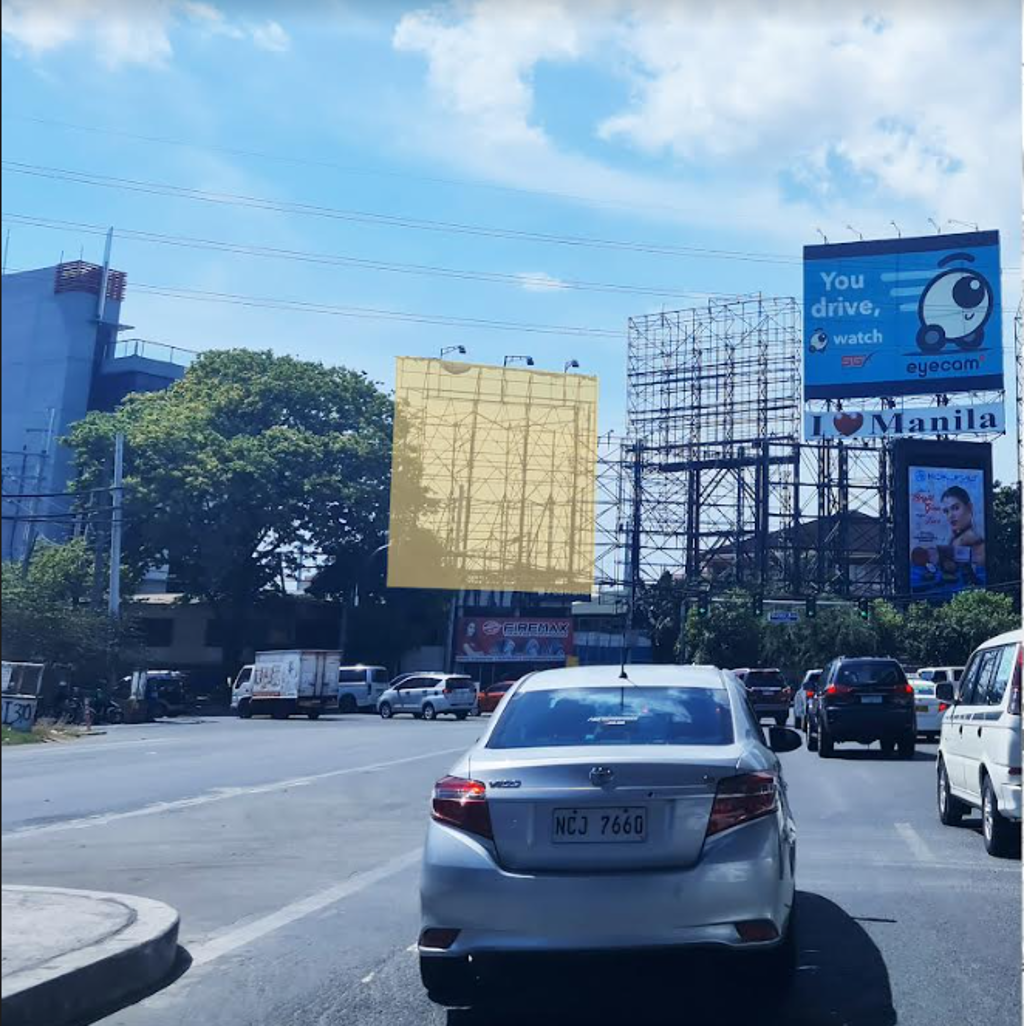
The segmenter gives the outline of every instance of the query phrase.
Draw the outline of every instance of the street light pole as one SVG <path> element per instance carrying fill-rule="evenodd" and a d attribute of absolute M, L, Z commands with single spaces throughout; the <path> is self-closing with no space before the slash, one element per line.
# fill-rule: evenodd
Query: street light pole
<path fill-rule="evenodd" d="M 122 515 L 123 505 L 123 480 L 124 434 L 118 431 L 115 437 L 113 484 L 111 495 L 111 527 L 109 581 L 108 612 L 113 618 L 120 615 L 120 583 L 123 521 Z"/>

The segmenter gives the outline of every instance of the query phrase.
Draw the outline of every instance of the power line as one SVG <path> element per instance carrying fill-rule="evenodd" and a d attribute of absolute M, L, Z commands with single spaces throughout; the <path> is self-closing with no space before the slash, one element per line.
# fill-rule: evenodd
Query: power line
<path fill-rule="evenodd" d="M 378 178 L 384 177 L 474 188 L 585 203 L 592 205 L 666 213 L 687 214 L 684 209 L 668 204 L 615 200 L 589 195 L 498 184 L 471 179 L 424 175 L 377 168 L 360 168 L 325 160 L 270 152 L 240 147 L 234 147 L 139 133 L 129 131 L 16 114 L 6 114 L 6 118 L 45 126 L 122 138 L 154 144 L 174 146 L 212 152 L 218 152 L 298 166 L 314 167 L 351 175 Z"/>
<path fill-rule="evenodd" d="M 121 178 L 89 172 L 3 160 L 2 168 L 13 173 L 86 185 L 265 210 L 382 226 L 578 247 L 591 247 L 678 257 L 743 260 L 760 263 L 773 263 L 801 266 L 801 258 L 783 255 L 679 246 L 586 236 L 561 235 L 492 226 L 424 219 L 329 207 L 228 193 L 215 192 L 156 182 Z"/>
<path fill-rule="evenodd" d="M 579 280 L 552 279 L 550 283 L 542 279 L 532 279 L 530 275 L 480 271 L 421 264 L 397 263 L 338 254 L 325 254 L 214 239 L 169 235 L 162 233 L 117 227 L 118 239 L 267 258 L 297 261 L 332 266 L 350 266 L 396 273 L 426 275 L 510 285 L 521 288 L 534 284 L 538 290 L 558 291 L 575 290 L 633 294 L 658 297 L 705 298 L 723 294 L 706 291 L 689 291 L 672 288 Z M 54 230 L 68 230 L 97 235 L 106 235 L 108 226 L 38 217 L 13 213 L 3 213 L 3 220 L 8 223 Z"/>

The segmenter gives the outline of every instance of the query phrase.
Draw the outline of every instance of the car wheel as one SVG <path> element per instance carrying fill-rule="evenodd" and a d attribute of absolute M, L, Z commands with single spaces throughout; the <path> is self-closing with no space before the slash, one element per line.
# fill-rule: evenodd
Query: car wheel
<path fill-rule="evenodd" d="M 982 787 L 982 827 L 986 851 L 991 855 L 997 857 L 1004 857 L 1014 853 L 1015 843 L 1019 838 L 1015 833 L 1012 823 L 1001 815 L 999 811 L 995 791 L 990 779 L 986 775 Z"/>
<path fill-rule="evenodd" d="M 470 968 L 468 960 L 463 958 L 421 957 L 419 961 L 421 979 L 430 1000 L 437 1004 L 448 1007 L 467 1007 L 473 1005 L 476 995 L 475 979 Z"/>
<path fill-rule="evenodd" d="M 467 720 L 468 713 L 466 712 L 457 712 L 455 715 L 457 720 L 462 721 Z"/>
<path fill-rule="evenodd" d="M 813 724 L 809 722 L 807 728 L 807 751 L 814 752 L 818 751 L 818 737 L 817 733 L 813 728 Z"/>
<path fill-rule="evenodd" d="M 309 720 L 318 720 L 321 714 L 321 710 L 317 709 L 309 709 L 306 714 Z"/>
<path fill-rule="evenodd" d="M 393 710 L 391 704 L 385 701 L 380 704 L 378 711 L 382 719 L 390 719 L 393 715 Z"/>
<path fill-rule="evenodd" d="M 780 713 L 775 715 L 775 721 L 776 725 L 782 727 L 786 726 L 788 719 L 788 713 Z"/>
<path fill-rule="evenodd" d="M 834 741 L 827 729 L 821 728 L 818 743 L 818 753 L 820 758 L 831 758 L 834 754 Z"/>
<path fill-rule="evenodd" d="M 358 705 L 354 696 L 350 694 L 347 694 L 342 697 L 339 707 L 339 712 L 343 714 L 353 714 L 358 712 Z"/>
<path fill-rule="evenodd" d="M 436 717 L 436 711 L 433 705 L 429 702 L 424 704 L 422 711 L 422 718 L 428 721 L 433 721 Z"/>
<path fill-rule="evenodd" d="M 951 793 L 948 774 L 944 761 L 940 758 L 938 763 L 937 778 L 937 803 L 940 822 L 947 826 L 955 826 L 960 823 L 967 807 Z"/>
<path fill-rule="evenodd" d="M 238 712 L 239 718 L 248 719 L 252 717 L 252 711 L 251 702 L 248 700 L 244 700 L 239 703 Z"/>
<path fill-rule="evenodd" d="M 898 743 L 898 750 L 900 758 L 906 760 L 913 759 L 916 751 L 916 735 L 912 733 L 900 739 Z"/>

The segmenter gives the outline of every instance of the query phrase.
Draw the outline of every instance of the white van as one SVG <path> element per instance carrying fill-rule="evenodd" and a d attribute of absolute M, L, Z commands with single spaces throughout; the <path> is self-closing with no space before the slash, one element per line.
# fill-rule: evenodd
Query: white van
<path fill-rule="evenodd" d="M 936 685 L 936 698 L 953 703 L 943 718 L 937 762 L 937 793 L 939 817 L 944 825 L 955 825 L 970 808 L 981 809 L 984 841 L 989 854 L 1000 856 L 1012 853 L 1019 843 L 1021 814 L 1021 662 L 1024 631 L 1016 630 L 989 640 L 971 655 L 958 686 L 945 681 Z"/>
<path fill-rule="evenodd" d="M 379 698 L 388 687 L 391 678 L 385 666 L 356 665 L 339 667 L 339 709 L 341 713 L 354 713 L 358 711 L 376 711 Z"/>
<path fill-rule="evenodd" d="M 959 682 L 963 673 L 963 667 L 948 666 L 944 667 L 921 667 L 916 673 L 911 675 L 923 680 L 928 681 L 934 684 L 949 682 L 955 684 Z"/>

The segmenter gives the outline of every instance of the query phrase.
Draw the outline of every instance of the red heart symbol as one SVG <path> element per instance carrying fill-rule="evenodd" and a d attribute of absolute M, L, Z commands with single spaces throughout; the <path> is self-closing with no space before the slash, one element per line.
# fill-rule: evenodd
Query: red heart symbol
<path fill-rule="evenodd" d="M 851 414 L 843 412 L 834 417 L 833 421 L 836 428 L 842 435 L 849 436 L 856 433 L 863 425 L 864 419 L 862 413 Z"/>

